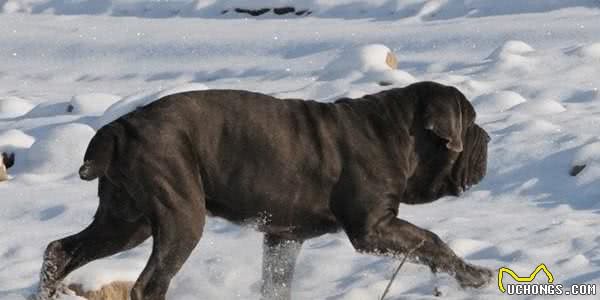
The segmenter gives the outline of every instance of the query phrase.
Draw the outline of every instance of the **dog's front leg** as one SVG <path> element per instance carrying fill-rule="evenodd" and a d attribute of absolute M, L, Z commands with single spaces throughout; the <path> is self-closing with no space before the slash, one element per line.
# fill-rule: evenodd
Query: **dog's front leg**
<path fill-rule="evenodd" d="M 296 260 L 300 252 L 302 241 L 285 239 L 271 234 L 265 234 L 263 246 L 263 258 L 262 281 L 262 286 L 261 291 L 263 300 L 287 300 L 291 299 L 291 286 Z"/>
<path fill-rule="evenodd" d="M 410 259 L 429 266 L 433 273 L 440 271 L 453 275 L 462 287 L 481 287 L 490 282 L 493 274 L 489 269 L 469 264 L 459 257 L 434 233 L 416 226 L 406 221 L 399 219 L 391 212 L 380 215 L 381 217 L 367 221 L 368 226 L 359 229 L 350 225 L 346 230 L 354 247 L 359 251 L 377 254 L 395 256 L 411 254 Z"/>

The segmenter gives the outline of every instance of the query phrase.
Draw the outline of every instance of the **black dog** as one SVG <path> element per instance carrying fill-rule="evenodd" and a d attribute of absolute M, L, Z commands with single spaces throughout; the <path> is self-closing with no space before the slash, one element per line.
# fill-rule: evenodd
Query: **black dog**
<path fill-rule="evenodd" d="M 46 251 L 42 270 L 40 298 L 50 298 L 61 286 L 60 281 L 73 270 L 89 262 L 136 246 L 152 235 L 154 248 L 147 264 L 130 293 L 133 300 L 164 299 L 170 282 L 201 237 L 207 213 L 239 223 L 259 222 L 259 229 L 265 233 L 263 264 L 263 297 L 267 299 L 289 299 L 295 261 L 304 240 L 343 229 L 357 251 L 396 256 L 412 251 L 413 260 L 428 265 L 433 272 L 446 272 L 453 275 L 463 287 L 479 287 L 489 282 L 492 271 L 465 263 L 437 235 L 396 217 L 400 203 L 418 204 L 433 201 L 445 195 L 458 195 L 483 177 L 486 170 L 488 134 L 475 123 L 475 111 L 461 92 L 455 88 L 429 82 L 422 82 L 403 88 L 392 89 L 358 99 L 343 99 L 334 104 L 290 99 L 282 100 L 258 93 L 229 90 L 208 90 L 171 95 L 128 114 L 101 128 L 90 142 L 80 174 L 83 180 L 99 179 L 99 207 L 91 225 L 78 234 L 50 243 Z"/>

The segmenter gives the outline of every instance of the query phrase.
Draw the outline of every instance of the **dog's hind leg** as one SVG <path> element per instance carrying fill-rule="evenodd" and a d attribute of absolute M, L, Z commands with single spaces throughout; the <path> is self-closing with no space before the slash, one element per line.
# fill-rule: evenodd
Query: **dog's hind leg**
<path fill-rule="evenodd" d="M 52 242 L 48 245 L 44 254 L 44 259 L 40 276 L 40 289 L 37 299 L 49 299 L 55 296 L 56 292 L 63 288 L 61 282 L 69 273 L 91 261 L 112 255 L 137 246 L 149 237 L 151 232 L 149 224 L 143 219 L 128 221 L 113 216 L 107 211 L 100 207 L 92 223 L 82 231 L 74 235 Z"/>
<path fill-rule="evenodd" d="M 132 288 L 131 295 L 131 300 L 164 300 L 171 280 L 183 265 L 202 236 L 205 219 L 204 197 L 197 193 L 181 193 L 172 191 L 167 195 L 158 194 L 153 200 L 151 205 L 155 205 L 152 220 L 153 249 L 147 264 L 143 271 Z M 189 199 L 182 199 L 180 195 L 189 195 Z"/>
<path fill-rule="evenodd" d="M 286 300 L 290 299 L 291 293 L 291 285 L 297 257 L 299 255 L 303 241 L 285 239 L 275 235 L 269 234 L 265 234 L 263 245 L 262 289 L 261 290 L 263 300 Z"/>

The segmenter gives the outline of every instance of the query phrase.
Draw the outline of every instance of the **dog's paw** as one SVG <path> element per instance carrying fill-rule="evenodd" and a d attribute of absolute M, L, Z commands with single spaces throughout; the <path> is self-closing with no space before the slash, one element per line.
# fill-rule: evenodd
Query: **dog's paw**
<path fill-rule="evenodd" d="M 39 291 L 35 294 L 31 295 L 27 300 L 53 300 L 58 298 L 61 294 L 68 295 L 75 295 L 67 286 L 62 283 L 59 283 L 53 286 L 40 286 Z"/>
<path fill-rule="evenodd" d="M 456 278 L 462 288 L 480 288 L 492 282 L 493 273 L 490 269 L 469 264 L 465 263 L 460 269 L 456 271 Z"/>
<path fill-rule="evenodd" d="M 61 294 L 73 294 L 61 280 L 63 278 L 64 268 L 68 261 L 67 255 L 63 248 L 61 242 L 55 241 L 48 245 L 44 253 L 44 258 L 40 272 L 40 280 L 38 292 L 34 299 L 39 300 L 45 300 L 56 299 Z"/>

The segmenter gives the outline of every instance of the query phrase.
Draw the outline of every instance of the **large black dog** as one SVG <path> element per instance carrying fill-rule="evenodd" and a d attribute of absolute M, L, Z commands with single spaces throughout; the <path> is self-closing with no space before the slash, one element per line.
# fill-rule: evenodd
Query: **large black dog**
<path fill-rule="evenodd" d="M 423 82 L 354 99 L 342 99 L 333 104 L 291 99 L 282 100 L 258 93 L 230 90 L 212 90 L 189 92 L 168 96 L 128 114 L 101 128 L 90 142 L 80 174 L 83 180 L 99 179 L 99 206 L 92 224 L 81 232 L 49 244 L 45 254 L 41 277 L 40 298 L 51 298 L 61 286 L 61 280 L 72 271 L 88 262 L 132 248 L 153 236 L 153 250 L 147 264 L 130 293 L 133 300 L 164 299 L 170 282 L 201 238 L 207 213 L 238 223 L 255 222 L 265 234 L 263 264 L 263 298 L 268 299 L 289 299 L 295 261 L 304 240 L 343 229 L 357 251 L 396 256 L 411 252 L 413 260 L 427 265 L 434 271 L 451 273 L 463 287 L 480 287 L 491 280 L 492 271 L 466 263 L 460 258 L 435 234 L 397 218 L 400 203 L 416 204 L 430 202 L 446 195 L 455 195 L 481 180 L 486 171 L 488 134 L 475 123 L 475 110 L 457 88 L 430 82 Z"/>

